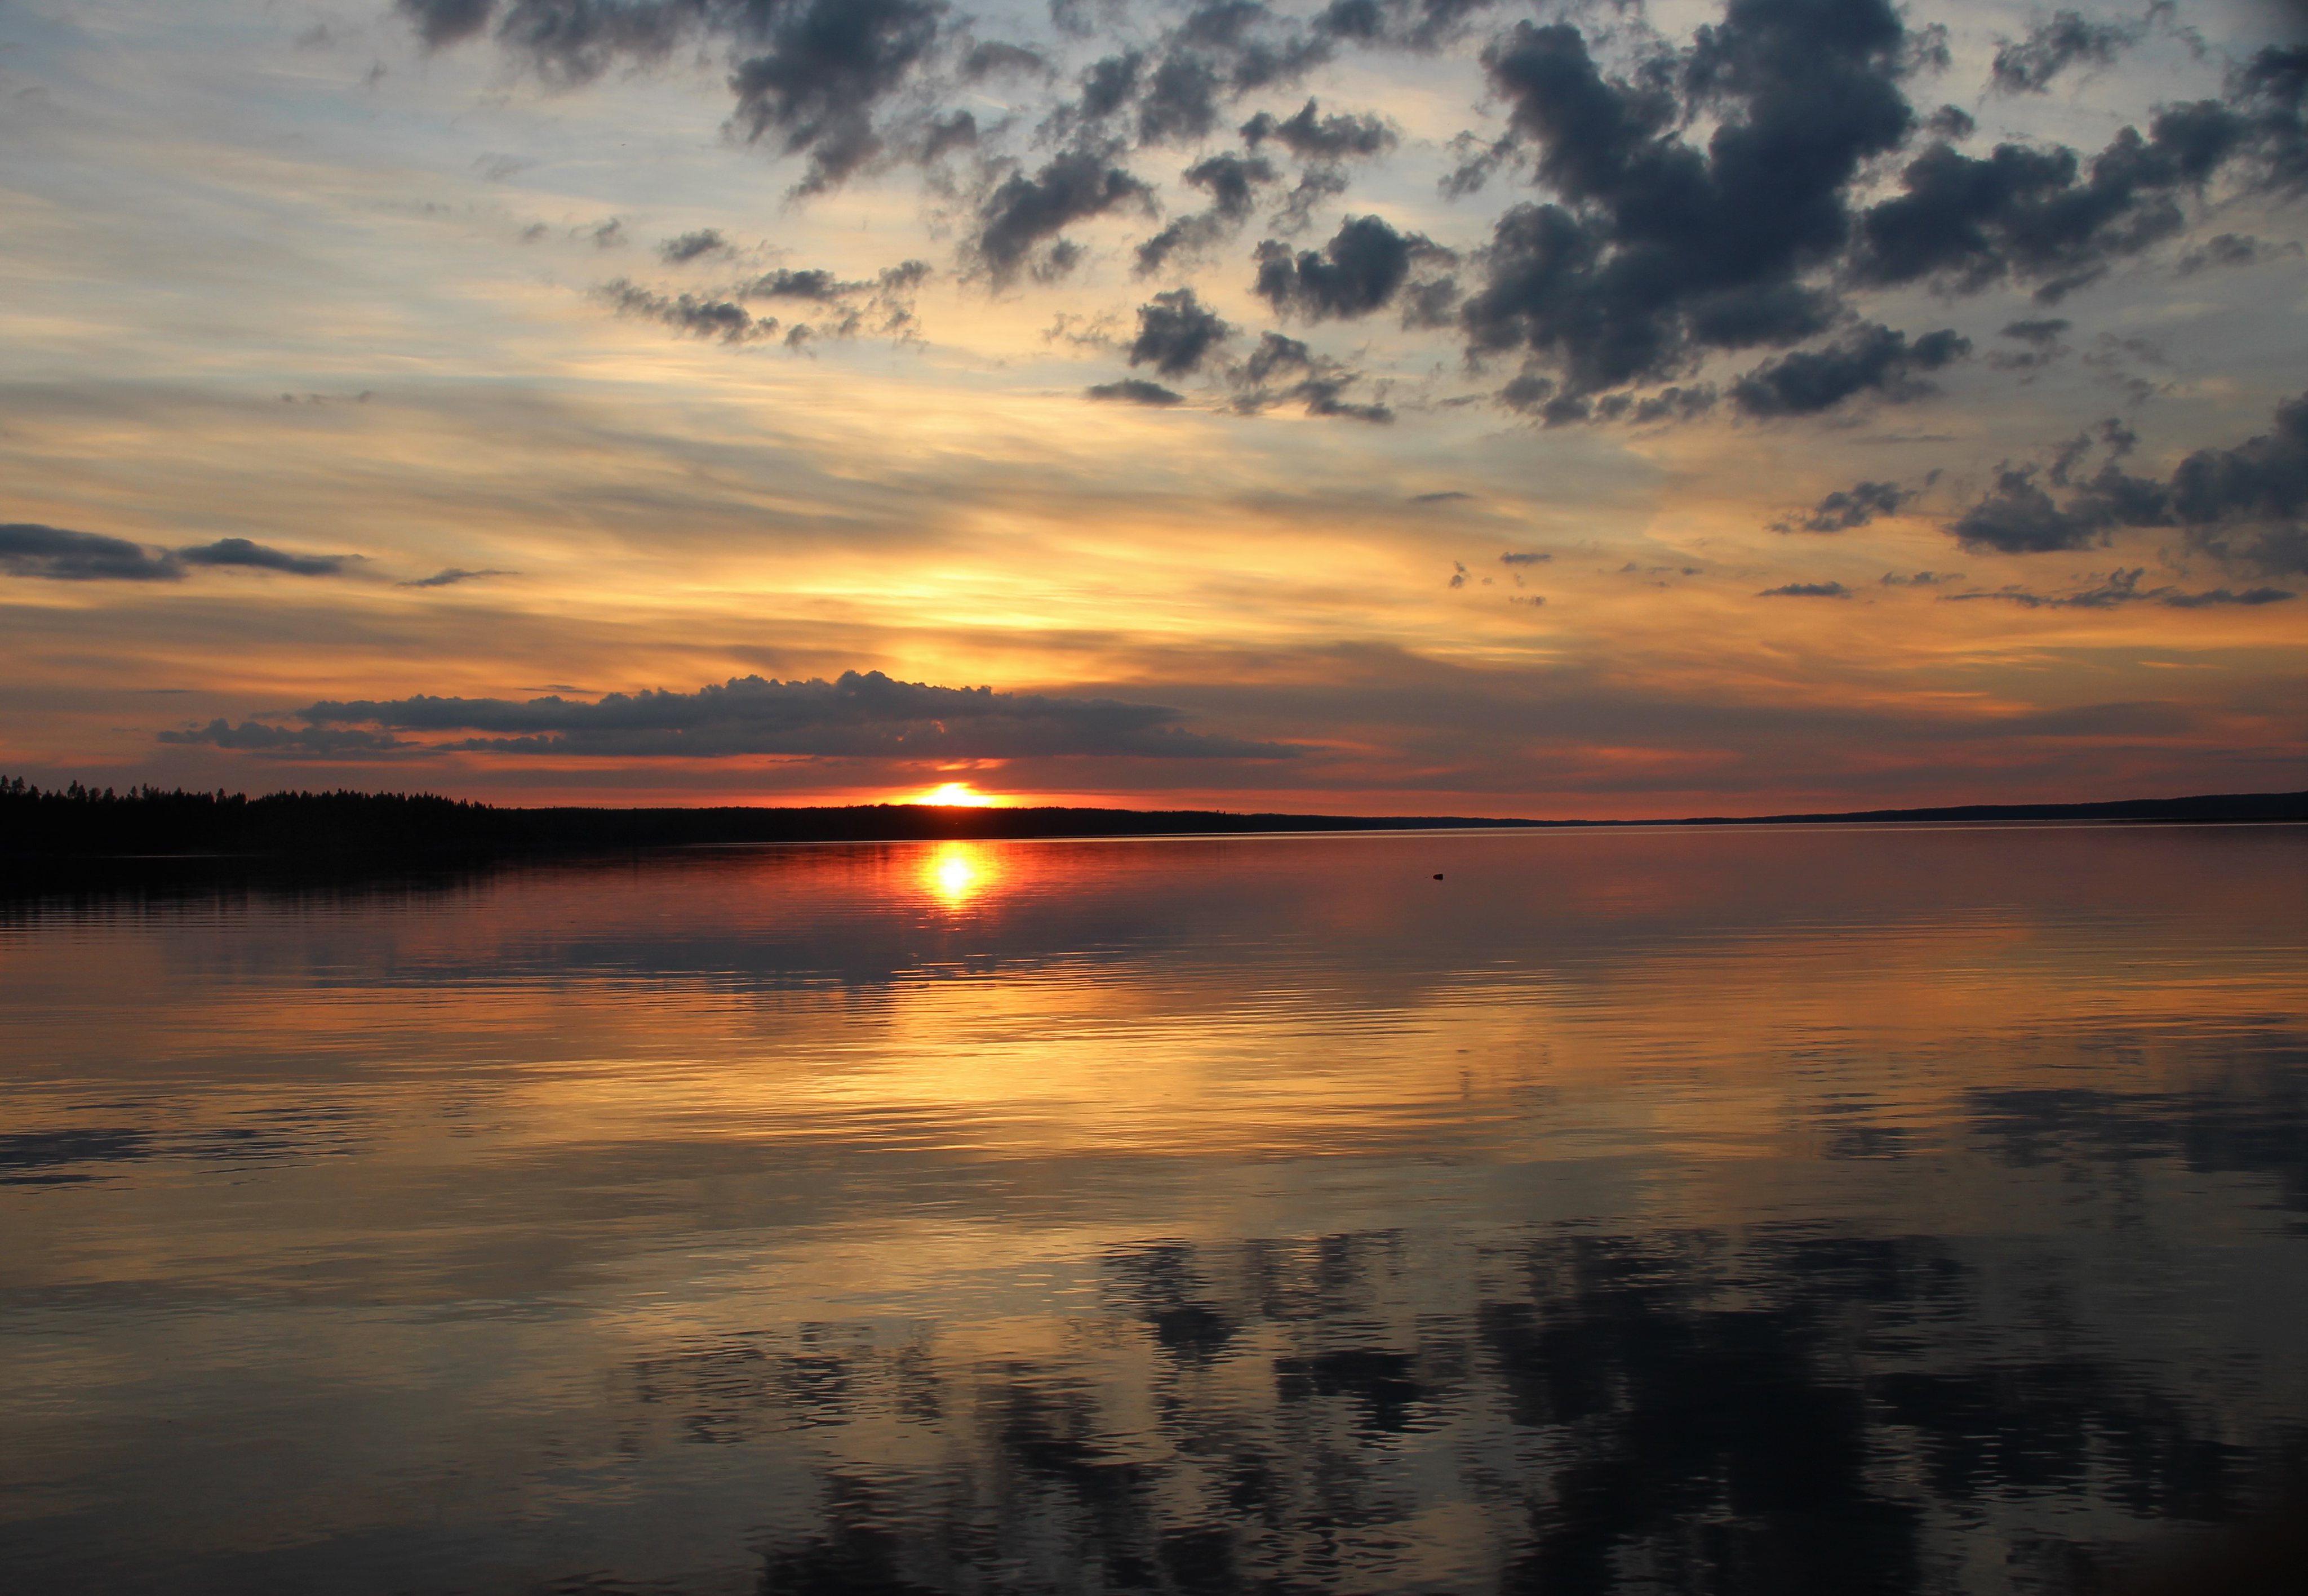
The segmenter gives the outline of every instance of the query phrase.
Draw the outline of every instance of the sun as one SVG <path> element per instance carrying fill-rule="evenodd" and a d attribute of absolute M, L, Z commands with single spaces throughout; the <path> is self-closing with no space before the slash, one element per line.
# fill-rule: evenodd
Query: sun
<path fill-rule="evenodd" d="M 929 806 L 952 807 L 996 807 L 999 801 L 993 796 L 977 792 L 966 782 L 950 782 L 934 788 L 914 801 L 918 803 Z"/>

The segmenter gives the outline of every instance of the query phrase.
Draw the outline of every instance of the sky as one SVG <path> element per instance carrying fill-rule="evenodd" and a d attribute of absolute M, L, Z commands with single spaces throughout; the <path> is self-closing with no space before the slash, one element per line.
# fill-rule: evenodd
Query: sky
<path fill-rule="evenodd" d="M 958 784 L 1008 800 L 1358 813 L 1623 818 L 2301 789 L 2308 765 L 2308 26 L 2248 0 L 2138 7 L 1781 0 L 1539 6 L 1512 0 L 0 0 L 0 773 L 53 783 L 428 791 L 512 803 L 878 802 Z"/>

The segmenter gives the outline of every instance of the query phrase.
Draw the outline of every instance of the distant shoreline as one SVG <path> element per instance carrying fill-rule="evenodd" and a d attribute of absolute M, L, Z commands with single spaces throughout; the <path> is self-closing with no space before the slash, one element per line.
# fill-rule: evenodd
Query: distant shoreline
<path fill-rule="evenodd" d="M 139 789 L 125 794 L 76 787 L 45 793 L 20 781 L 0 781 L 0 870 L 51 876 L 82 864 L 108 874 L 142 863 L 477 862 L 498 857 L 626 853 L 690 845 L 1172 837 L 1486 829 L 1565 829 L 1830 824 L 2085 821 L 2251 824 L 2308 821 L 2308 793 L 2219 794 L 2057 804 L 1979 804 L 1848 811 L 1605 820 L 1447 816 L 1343 816 L 1208 811 L 1063 807 L 969 808 L 911 805 L 676 808 L 505 808 L 426 795 L 284 793 L 262 797 Z"/>

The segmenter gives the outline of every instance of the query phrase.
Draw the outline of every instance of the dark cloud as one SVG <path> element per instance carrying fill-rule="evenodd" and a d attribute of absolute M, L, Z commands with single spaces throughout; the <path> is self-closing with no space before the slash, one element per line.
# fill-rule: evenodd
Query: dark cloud
<path fill-rule="evenodd" d="M 1720 24 L 1701 29 L 1686 58 L 1655 56 L 1625 79 L 1605 76 L 1578 27 L 1520 22 L 1484 52 L 1492 88 L 1509 108 L 1510 134 L 1486 159 L 1526 159 L 1558 202 L 1518 204 L 1499 219 L 1479 262 L 1483 279 L 1460 313 L 1475 356 L 1514 353 L 1561 373 L 1560 396 L 1570 406 L 1599 390 L 1677 376 L 1709 348 L 1791 344 L 1822 330 L 1830 305 L 1798 278 L 1834 259 L 1850 233 L 1846 192 L 1871 160 L 1899 147 L 1914 122 L 1900 86 L 1909 38 L 1888 0 L 1732 0 Z M 1704 150 L 1685 141 L 1684 131 L 1701 115 L 1715 126 Z"/>
<path fill-rule="evenodd" d="M 430 47 L 446 47 L 493 30 L 500 47 L 555 82 L 585 83 L 619 64 L 659 62 L 685 44 L 717 39 L 731 52 L 732 128 L 749 142 L 773 142 L 783 153 L 805 157 L 808 164 L 799 192 L 818 193 L 850 176 L 885 148 L 874 115 L 926 64 L 940 39 L 945 7 L 939 0 L 395 0 Z M 950 137 L 917 142 L 903 153 L 927 159 L 954 141 Z M 948 119 L 948 135 L 960 125 Z"/>
<path fill-rule="evenodd" d="M 2006 324 L 1998 336 L 2027 343 L 2039 350 L 2045 350 L 2056 346 L 2061 336 L 2071 329 L 2072 322 L 2063 318 L 2020 319 Z"/>
<path fill-rule="evenodd" d="M 1552 561 L 1552 553 L 1540 551 L 1504 552 L 1499 557 L 1499 563 L 1511 567 L 1527 567 Z"/>
<path fill-rule="evenodd" d="M 669 264 L 684 264 L 706 257 L 729 253 L 729 246 L 726 239 L 715 229 L 704 228 L 664 240 L 659 245 L 659 254 Z"/>
<path fill-rule="evenodd" d="M 852 174 L 880 150 L 882 142 L 871 118 L 875 105 L 900 86 L 936 42 L 943 6 L 934 0 L 810 0 L 792 7 L 771 30 L 767 47 L 737 62 L 729 82 L 737 101 L 732 121 L 753 141 L 775 135 L 788 154 L 806 154 L 810 163 L 800 191 L 821 192 Z"/>
<path fill-rule="evenodd" d="M 1253 150 L 1270 138 L 1303 160 L 1329 162 L 1374 158 L 1394 149 L 1399 138 L 1384 119 L 1374 114 L 1338 113 L 1322 116 L 1316 99 L 1311 98 L 1289 118 L 1278 120 L 1271 113 L 1261 112 L 1240 128 L 1240 133 Z"/>
<path fill-rule="evenodd" d="M 1201 305 L 1193 288 L 1181 288 L 1157 295 L 1139 310 L 1139 332 L 1127 355 L 1131 365 L 1151 365 L 1158 374 L 1175 378 L 1191 373 L 1230 336 L 1233 329 L 1215 313 Z"/>
<path fill-rule="evenodd" d="M 148 581 L 181 579 L 185 572 L 177 555 L 116 537 L 32 523 L 0 524 L 0 571 L 13 576 L 70 581 L 105 580 Z"/>
<path fill-rule="evenodd" d="M 1925 571 L 1906 575 L 1888 571 L 1881 579 L 1881 585 L 1888 587 L 1933 587 L 1961 579 L 1961 573 L 1946 573 Z"/>
<path fill-rule="evenodd" d="M 422 751 L 420 746 L 383 733 L 314 727 L 282 728 L 249 721 L 236 727 L 221 717 L 202 727 L 157 733 L 156 740 L 163 743 L 212 746 L 228 750 L 310 757 L 334 758 Z"/>
<path fill-rule="evenodd" d="M 514 571 L 496 569 L 469 570 L 460 568 L 447 568 L 430 576 L 400 582 L 397 586 L 413 588 L 430 588 L 453 586 L 466 581 L 520 574 Z"/>
<path fill-rule="evenodd" d="M 2104 610 L 2142 602 L 2176 608 L 2234 606 L 2256 607 L 2296 597 L 2291 591 L 2264 586 L 2240 592 L 2223 588 L 2192 594 L 2173 586 L 2144 588 L 2145 567 L 2116 570 L 2066 594 L 2044 595 L 2013 586 L 1996 590 L 1943 595 L 1941 602 L 1996 601 L 2011 603 L 2026 608 L 2075 608 Z"/>
<path fill-rule="evenodd" d="M 1075 99 L 1054 113 L 1045 130 L 1061 136 L 1087 130 L 1125 134 L 1139 147 L 1195 142 L 1215 131 L 1226 108 L 1250 92 L 1289 84 L 1331 56 L 1332 43 L 1255 0 L 1210 0 L 1193 9 L 1151 49 L 1129 49 L 1100 59 L 1083 73 Z"/>
<path fill-rule="evenodd" d="M 1114 382 L 1094 385 L 1085 390 L 1086 397 L 1094 400 L 1127 403 L 1153 407 L 1173 406 L 1182 402 L 1183 396 L 1157 383 L 1140 379 L 1124 379 Z"/>
<path fill-rule="evenodd" d="M 689 336 L 715 339 L 732 345 L 756 342 L 774 335 L 780 324 L 775 317 L 756 317 L 736 301 L 685 293 L 669 296 L 620 278 L 604 286 L 597 292 L 621 316 L 659 322 Z"/>
<path fill-rule="evenodd" d="M 1949 528 L 1965 546 L 2010 553 L 2040 553 L 2097 547 L 2120 528 L 2178 528 L 2189 546 L 2229 564 L 2273 575 L 2308 573 L 2308 393 L 2277 405 L 2272 430 L 2231 449 L 2201 449 L 2184 459 L 2166 482 L 2127 474 L 2117 462 L 2134 446 L 2133 435 L 2115 419 L 2063 446 L 2048 463 L 2003 467 L 1990 492 Z M 2095 444 L 2107 454 L 2097 473 L 2083 475 L 2079 463 Z"/>
<path fill-rule="evenodd" d="M 2246 117 L 2219 102 L 2207 100 L 2163 109 L 2151 120 L 2147 138 L 2127 126 L 2087 166 L 2072 149 L 1999 144 L 1985 158 L 1968 157 L 1944 143 L 1935 143 L 1908 163 L 1899 176 L 1903 192 L 1864 212 L 1851 269 L 1856 281 L 1877 287 L 1926 281 L 1948 292 L 1974 292 L 2007 279 L 2035 284 L 2036 297 L 2049 304 L 2103 275 L 2114 264 L 2182 232 L 2187 220 L 2179 202 L 2247 147 L 2252 134 Z"/>
<path fill-rule="evenodd" d="M 1879 516 L 1895 515 L 1916 496 L 1916 491 L 1890 482 L 1861 481 L 1849 489 L 1830 492 L 1809 513 L 1774 524 L 1774 530 L 1830 533 L 1853 529 L 1871 524 Z"/>
<path fill-rule="evenodd" d="M 1029 47 L 999 41 L 984 41 L 975 44 L 964 56 L 960 69 L 964 81 L 973 83 L 1004 75 L 1046 77 L 1051 70 L 1044 56 Z"/>
<path fill-rule="evenodd" d="M 2277 245 L 2250 236 L 2225 233 L 2213 236 L 2199 247 L 2183 253 L 2176 267 L 2183 277 L 2210 269 L 2252 266 L 2282 256 L 2300 255 L 2302 248 L 2295 241 Z"/>
<path fill-rule="evenodd" d="M 1839 582 L 1830 581 L 1813 583 L 1792 583 L 1759 592 L 1758 596 L 1798 596 L 1847 599 L 1852 596 L 1850 590 Z"/>
<path fill-rule="evenodd" d="M 977 232 L 970 249 L 996 284 L 1006 284 L 1029 265 L 1051 276 L 1071 266 L 1075 253 L 1060 236 L 1067 226 L 1121 209 L 1151 207 L 1149 186 L 1115 161 L 1116 150 L 1110 147 L 1071 150 L 1054 158 L 1031 176 L 1016 169 L 990 193 L 979 206 Z"/>
<path fill-rule="evenodd" d="M 1431 504 L 1473 500 L 1477 496 L 1465 491 L 1447 490 L 1414 495 L 1408 502 L 1421 504 Z"/>
<path fill-rule="evenodd" d="M 1210 209 L 1176 218 L 1156 235 L 1139 245 L 1136 270 L 1142 276 L 1158 271 L 1176 256 L 1195 254 L 1227 236 L 1253 209 L 1258 191 L 1279 178 L 1274 166 L 1263 158 L 1225 151 L 1190 167 L 1181 175 L 1187 183 L 1211 194 Z"/>
<path fill-rule="evenodd" d="M 1294 747 L 1190 733 L 1178 726 L 1179 712 L 1158 706 L 897 682 L 879 672 L 851 673 L 833 682 L 736 679 L 689 693 L 659 691 L 612 694 L 592 702 L 554 696 L 524 700 L 419 697 L 387 701 L 318 702 L 297 713 L 304 730 L 215 722 L 207 728 L 167 735 L 167 740 L 239 748 L 298 750 L 297 738 L 368 737 L 371 748 L 569 756 L 713 758 L 759 754 L 924 758 L 1018 758 L 1058 755 L 1119 755 L 1159 758 L 1288 758 Z M 444 742 L 393 741 L 399 733 L 468 734 Z"/>
<path fill-rule="evenodd" d="M 1392 423 L 1394 412 L 1382 402 L 1357 402 L 1346 398 L 1348 390 L 1363 382 L 1363 376 L 1333 358 L 1315 353 L 1305 342 L 1271 331 L 1262 334 L 1259 344 L 1244 362 L 1228 370 L 1227 376 L 1236 391 L 1232 406 L 1238 414 L 1255 415 L 1286 402 L 1300 403 L 1309 416 L 1352 419 L 1382 425 Z"/>
<path fill-rule="evenodd" d="M 1273 239 L 1261 245 L 1255 255 L 1260 264 L 1253 290 L 1270 303 L 1279 315 L 1296 315 L 1309 321 L 1358 318 L 1385 306 L 1406 283 L 1414 262 L 1456 259 L 1420 234 L 1400 234 L 1378 216 L 1348 217 L 1322 251 L 1294 252 Z"/>
<path fill-rule="evenodd" d="M 1960 107 L 1951 104 L 1942 106 L 1924 120 L 1923 130 L 1937 138 L 1952 142 L 1959 142 L 1970 137 L 1976 130 L 1976 121 L 1971 114 Z"/>
<path fill-rule="evenodd" d="M 1321 114 L 1317 100 L 1310 98 L 1296 114 L 1283 120 L 1263 111 L 1244 123 L 1239 132 L 1253 150 L 1273 141 L 1301 162 L 1299 180 L 1275 213 L 1276 226 L 1296 232 L 1310 225 L 1315 207 L 1346 192 L 1349 185 L 1347 166 L 1350 160 L 1374 159 L 1395 147 L 1397 136 L 1391 125 L 1376 115 L 1348 113 Z"/>
<path fill-rule="evenodd" d="M 1935 371 L 1969 354 L 1969 341 L 1945 329 L 1909 341 L 1905 334 L 1876 323 L 1863 323 L 1826 348 L 1794 352 L 1769 361 L 1738 379 L 1730 390 L 1734 400 L 1749 415 L 1770 417 L 1817 414 L 1865 393 L 1896 402 L 1935 391 L 1918 373 Z"/>
<path fill-rule="evenodd" d="M 2004 93 L 2043 93 L 2059 73 L 2078 64 L 2097 66 L 2112 64 L 2123 51 L 2140 41 L 2145 30 L 2136 22 L 2090 22 L 2076 11 L 2061 10 L 2031 29 L 2024 39 L 2001 41 L 1992 66 L 1993 87 Z"/>
<path fill-rule="evenodd" d="M 261 545 L 241 537 L 229 537 L 207 545 L 183 548 L 176 552 L 185 563 L 201 566 L 249 568 L 306 576 L 332 576 L 342 574 L 348 566 L 359 561 L 359 556 L 298 554 Z"/>
<path fill-rule="evenodd" d="M 1434 51 L 1463 36 L 1474 20 L 1488 11 L 1497 0 L 1331 0 L 1313 24 L 1318 34 L 1363 46 L 1384 46 L 1422 52 Z"/>

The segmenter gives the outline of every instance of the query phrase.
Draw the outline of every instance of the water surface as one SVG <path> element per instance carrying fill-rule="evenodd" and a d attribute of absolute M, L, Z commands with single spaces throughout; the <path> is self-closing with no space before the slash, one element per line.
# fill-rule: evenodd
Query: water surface
<path fill-rule="evenodd" d="M 23 1590 L 138 1592 L 2060 1591 L 2138 1546 L 2245 1513 L 2308 1446 L 2308 828 L 2026 827 L 1623 831 L 734 849 L 294 892 L 195 890 L 0 903 L 0 1564 Z"/>

